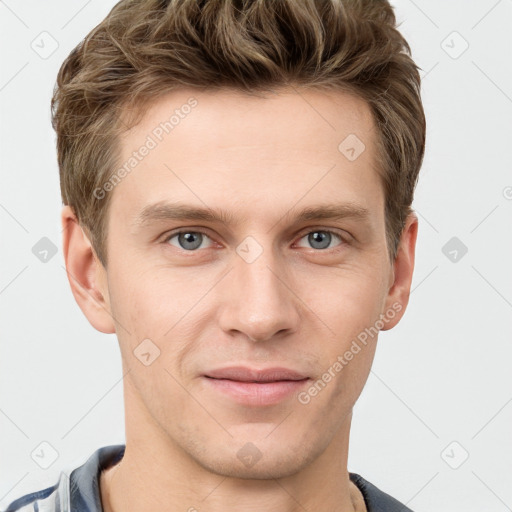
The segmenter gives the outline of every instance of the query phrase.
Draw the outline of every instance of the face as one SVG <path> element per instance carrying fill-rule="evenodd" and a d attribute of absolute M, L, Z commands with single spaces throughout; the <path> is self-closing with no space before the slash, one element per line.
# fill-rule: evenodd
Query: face
<path fill-rule="evenodd" d="M 125 396 L 128 421 L 139 422 L 129 428 L 152 433 L 203 467 L 222 475 L 249 478 L 280 477 L 298 472 L 335 442 L 350 420 L 351 410 L 366 381 L 374 355 L 378 330 L 395 326 L 405 308 L 412 270 L 410 253 L 400 253 L 396 264 L 390 261 L 386 244 L 383 186 L 375 168 L 377 135 L 368 106 L 361 100 L 341 92 L 285 91 L 259 99 L 231 91 L 207 92 L 179 90 L 159 100 L 146 113 L 143 121 L 124 136 L 122 160 L 130 169 L 113 188 L 108 220 L 107 269 L 97 268 L 106 307 L 87 315 L 93 324 L 108 310 L 119 339 L 124 368 L 130 370 L 125 379 Z"/>

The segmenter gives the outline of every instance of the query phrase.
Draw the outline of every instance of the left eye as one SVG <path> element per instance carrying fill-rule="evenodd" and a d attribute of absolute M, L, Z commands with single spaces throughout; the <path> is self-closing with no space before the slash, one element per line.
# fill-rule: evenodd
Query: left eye
<path fill-rule="evenodd" d="M 324 250 L 330 248 L 329 246 L 332 240 L 333 240 L 333 236 L 337 238 L 342 242 L 344 241 L 340 235 L 332 231 L 324 230 L 316 230 L 308 233 L 300 239 L 307 238 L 308 243 L 312 245 L 314 249 Z"/>
<path fill-rule="evenodd" d="M 165 241 L 181 249 L 188 251 L 193 251 L 200 248 L 205 239 L 209 239 L 208 235 L 200 231 L 180 231 L 167 237 Z M 328 249 L 334 237 L 338 239 L 343 243 L 344 241 L 340 235 L 332 231 L 326 230 L 314 230 L 301 237 L 301 240 L 307 238 L 308 243 L 315 249 L 322 250 Z M 178 245 L 171 242 L 176 237 Z"/>

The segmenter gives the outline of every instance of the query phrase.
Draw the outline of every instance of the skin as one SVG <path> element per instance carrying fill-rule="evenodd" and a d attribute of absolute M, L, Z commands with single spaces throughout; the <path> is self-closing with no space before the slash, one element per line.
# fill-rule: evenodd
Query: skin
<path fill-rule="evenodd" d="M 100 264 L 88 239 L 68 205 L 62 211 L 64 254 L 71 288 L 78 304 L 94 328 L 105 333 L 117 333 L 123 363 L 126 424 L 126 452 L 121 462 L 101 473 L 101 497 L 106 511 L 145 510 L 178 511 L 193 510 L 222 511 L 231 510 L 295 512 L 301 510 L 366 511 L 362 495 L 348 477 L 347 460 L 352 409 L 367 380 L 376 348 L 377 335 L 306 405 L 294 394 L 271 406 L 242 405 L 211 387 L 203 376 L 210 369 L 237 364 L 257 369 L 279 366 L 305 373 L 315 383 L 360 334 L 399 303 L 400 308 L 381 330 L 396 326 L 407 306 L 413 271 L 418 218 L 412 213 L 403 231 L 396 260 L 390 260 L 386 244 L 383 186 L 376 170 L 376 130 L 367 103 L 344 92 L 283 89 L 262 99 L 227 90 L 215 92 L 179 89 L 156 101 L 139 124 L 122 137 L 123 163 L 170 113 L 194 96 L 199 104 L 114 189 L 108 216 L 107 269 Z M 159 219 L 141 226 L 136 221 L 144 207 L 160 201 L 178 201 L 200 207 L 223 208 L 234 215 L 231 222 Z M 367 210 L 367 217 L 294 221 L 294 215 L 304 207 L 330 203 L 356 205 Z M 350 134 L 356 134 L 367 148 L 352 162 L 337 147 Z M 147 367 L 132 352 L 146 338 L 160 349 L 160 355 Z M 249 264 L 235 249 L 250 235 L 263 251 Z M 250 441 L 262 456 L 252 465 L 243 464 L 236 453 Z M 171 234 L 177 229 L 197 233 L 199 249 Z M 324 245 L 307 234 L 325 230 L 334 232 Z"/>

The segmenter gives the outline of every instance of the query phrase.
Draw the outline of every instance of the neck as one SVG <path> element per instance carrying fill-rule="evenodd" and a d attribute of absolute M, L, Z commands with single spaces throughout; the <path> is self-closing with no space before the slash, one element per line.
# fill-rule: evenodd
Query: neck
<path fill-rule="evenodd" d="M 195 512 L 206 509 L 210 512 L 227 512 L 237 510 L 279 512 L 301 512 L 305 510 L 327 510 L 339 512 L 366 512 L 363 498 L 356 486 L 350 481 L 347 469 L 348 443 L 351 417 L 348 417 L 325 450 L 316 458 L 296 473 L 278 478 L 236 478 L 215 473 L 202 466 L 178 445 L 137 406 L 132 409 L 126 404 L 126 439 L 126 446 L 123 458 L 119 463 L 103 471 L 100 476 L 100 491 L 104 512 L 119 512 L 127 510 L 158 510 L 162 512 Z"/>

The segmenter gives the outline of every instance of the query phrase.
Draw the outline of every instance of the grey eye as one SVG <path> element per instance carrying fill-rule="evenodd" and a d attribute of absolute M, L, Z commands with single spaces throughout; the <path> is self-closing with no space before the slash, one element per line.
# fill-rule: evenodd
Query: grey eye
<path fill-rule="evenodd" d="M 320 249 L 324 249 L 329 246 L 332 237 L 330 233 L 318 231 L 308 234 L 308 240 L 314 247 Z M 315 247 L 314 245 L 318 243 L 320 246 Z"/>
<path fill-rule="evenodd" d="M 343 241 L 340 235 L 330 231 L 326 230 L 317 230 L 313 231 L 302 237 L 304 239 L 307 237 L 308 244 L 315 249 L 321 250 L 329 248 L 332 241 L 337 238 L 341 241 Z"/>
<path fill-rule="evenodd" d="M 171 241 L 173 238 L 177 238 L 178 242 L 177 246 L 181 249 L 192 251 L 199 248 L 204 240 L 206 235 L 200 232 L 192 231 L 182 231 L 173 235 L 169 237 L 167 241 L 173 245 Z"/>

